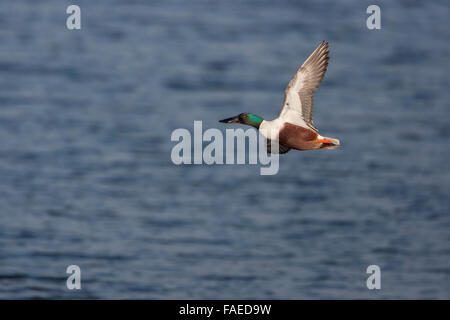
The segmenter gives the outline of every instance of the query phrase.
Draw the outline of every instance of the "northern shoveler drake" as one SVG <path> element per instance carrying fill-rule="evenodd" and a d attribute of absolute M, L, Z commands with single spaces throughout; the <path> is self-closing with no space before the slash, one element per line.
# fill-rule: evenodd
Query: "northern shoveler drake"
<path fill-rule="evenodd" d="M 294 76 L 290 81 L 285 91 L 283 106 L 279 117 L 271 121 L 267 121 L 256 115 L 249 113 L 242 113 L 234 117 L 222 120 L 219 122 L 228 123 L 239 123 L 249 125 L 258 129 L 267 140 L 267 153 L 287 153 L 290 149 L 305 150 L 335 148 L 341 145 L 338 139 L 320 136 L 313 122 L 313 97 L 324 76 L 327 69 L 329 58 L 329 43 L 323 40 L 298 70 Z M 279 150 L 271 150 L 271 140 L 276 140 L 279 146 Z"/>

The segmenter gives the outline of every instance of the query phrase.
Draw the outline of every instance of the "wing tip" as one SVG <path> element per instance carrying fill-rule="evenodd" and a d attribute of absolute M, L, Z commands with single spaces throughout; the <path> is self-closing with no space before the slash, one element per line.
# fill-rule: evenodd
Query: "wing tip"
<path fill-rule="evenodd" d="M 318 53 L 320 50 L 320 56 L 325 56 L 328 62 L 329 58 L 329 45 L 328 41 L 324 40 L 320 44 L 317 49 Z"/>

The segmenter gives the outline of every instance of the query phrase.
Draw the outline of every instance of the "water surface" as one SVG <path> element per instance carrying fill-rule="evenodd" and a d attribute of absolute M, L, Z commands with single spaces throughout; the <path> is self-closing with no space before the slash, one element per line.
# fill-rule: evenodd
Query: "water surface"
<path fill-rule="evenodd" d="M 449 232 L 450 150 L 448 58 L 450 54 L 448 20 L 449 7 L 447 1 L 378 1 L 382 9 L 382 30 L 369 31 L 365 26 L 367 1 L 188 1 L 78 1 L 82 11 L 82 30 L 70 31 L 65 28 L 67 1 L 4 1 L 0 16 L 0 298 L 215 299 L 259 299 L 450 298 L 450 239 Z M 323 38 L 330 42 L 331 56 L 328 72 L 315 97 L 315 122 L 322 135 L 340 138 L 342 145 L 340 149 L 290 153 L 282 157 L 277 176 L 259 176 L 259 166 L 174 166 L 170 158 L 172 131 L 177 128 L 192 128 L 194 120 L 202 120 L 204 128 L 227 128 L 216 121 L 246 111 L 271 119 L 279 115 L 285 86 L 302 62 Z M 366 289 L 366 267 L 373 264 L 382 267 L 382 289 L 376 292 Z M 75 292 L 66 289 L 66 268 L 73 263 L 82 269 L 82 290 Z"/>

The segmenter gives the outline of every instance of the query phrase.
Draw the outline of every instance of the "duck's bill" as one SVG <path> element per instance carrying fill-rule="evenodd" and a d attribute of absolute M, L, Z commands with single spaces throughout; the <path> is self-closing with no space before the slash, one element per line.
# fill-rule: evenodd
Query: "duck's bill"
<path fill-rule="evenodd" d="M 239 123 L 239 116 L 235 116 L 237 117 L 233 117 L 221 120 L 218 122 L 225 123 Z"/>

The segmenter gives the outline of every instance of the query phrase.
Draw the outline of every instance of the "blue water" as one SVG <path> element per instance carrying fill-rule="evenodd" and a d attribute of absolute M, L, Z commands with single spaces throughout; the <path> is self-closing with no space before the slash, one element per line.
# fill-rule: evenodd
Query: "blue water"
<path fill-rule="evenodd" d="M 448 1 L 205 1 L 38 1 L 2 1 L 0 19 L 0 298 L 215 299 L 261 299 L 450 298 L 450 156 L 449 69 L 450 41 Z M 328 72 L 315 97 L 315 122 L 322 135 L 341 139 L 341 149 L 303 152 L 293 151 L 281 157 L 279 174 L 261 177 L 257 165 L 175 166 L 170 159 L 172 131 L 177 128 L 192 128 L 194 120 L 203 120 L 203 128 L 229 128 L 216 121 L 243 112 L 251 112 L 273 120 L 279 113 L 286 84 L 299 66 L 323 38 L 330 42 L 331 56 Z M 73 3 L 81 6 L 82 30 L 69 31 L 66 27 L 66 7 Z M 66 287 L 66 266 L 76 264 L 82 269 L 81 291 L 69 291 Z M 382 30 L 366 29 L 366 6 L 376 3 L 381 6 Z M 366 267 L 373 264 L 381 267 L 381 290 L 366 289 Z"/>

